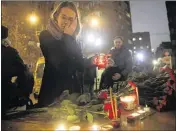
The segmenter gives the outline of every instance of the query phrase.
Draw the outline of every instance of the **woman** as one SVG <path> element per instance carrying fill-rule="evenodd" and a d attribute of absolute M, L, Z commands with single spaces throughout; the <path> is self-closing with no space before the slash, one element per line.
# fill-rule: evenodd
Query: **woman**
<path fill-rule="evenodd" d="M 50 104 L 65 90 L 69 90 L 71 92 L 69 93 L 76 92 L 80 92 L 81 88 L 77 85 L 78 81 L 76 77 L 76 72 L 79 71 L 83 71 L 83 60 L 80 48 L 79 49 L 78 45 L 75 40 L 80 30 L 80 26 L 77 9 L 73 3 L 71 2 L 62 2 L 56 9 L 51 16 L 49 20 L 48 29 L 44 31 L 42 31 L 39 38 L 40 42 L 40 47 L 45 58 L 45 66 L 41 89 L 39 96 L 38 102 L 39 106 L 46 106 Z"/>

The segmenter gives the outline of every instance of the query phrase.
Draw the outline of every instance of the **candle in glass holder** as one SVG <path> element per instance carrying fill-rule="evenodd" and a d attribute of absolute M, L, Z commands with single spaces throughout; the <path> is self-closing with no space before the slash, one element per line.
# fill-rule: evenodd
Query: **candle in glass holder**
<path fill-rule="evenodd" d="M 136 112 L 140 114 L 140 118 L 141 120 L 144 116 L 145 118 L 145 113 L 147 113 L 143 110 L 139 110 Z"/>
<path fill-rule="evenodd" d="M 127 116 L 127 122 L 135 122 L 135 120 L 141 115 L 138 113 L 132 113 L 131 115 Z"/>
<path fill-rule="evenodd" d="M 138 110 L 137 113 L 142 114 L 146 113 L 145 112 L 144 110 Z"/>
<path fill-rule="evenodd" d="M 124 96 L 126 97 L 121 97 L 120 99 L 122 103 L 122 104 L 124 107 L 124 109 L 129 110 L 133 110 L 134 109 L 136 105 L 135 104 L 135 100 L 134 96 Z"/>
<path fill-rule="evenodd" d="M 147 104 L 145 108 L 144 106 L 144 111 L 149 112 L 150 112 L 150 107 L 147 106 Z"/>

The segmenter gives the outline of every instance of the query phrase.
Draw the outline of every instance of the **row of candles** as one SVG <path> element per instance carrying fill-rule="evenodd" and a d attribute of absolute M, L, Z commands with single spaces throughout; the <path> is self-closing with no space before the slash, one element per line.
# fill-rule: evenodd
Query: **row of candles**
<path fill-rule="evenodd" d="M 121 113 L 120 109 L 118 109 L 117 105 L 117 101 L 116 96 L 113 96 L 112 92 L 112 88 L 110 88 L 110 101 L 107 100 L 104 105 L 104 111 L 107 111 L 109 115 L 108 115 L 111 120 L 112 118 L 112 126 L 114 127 L 111 127 L 111 125 L 109 125 L 110 127 L 108 128 L 118 127 L 120 126 L 120 119 Z M 126 110 L 132 110 L 138 105 L 139 107 L 139 99 L 138 90 L 136 86 L 132 83 L 130 83 L 133 88 L 135 88 L 136 92 L 136 96 L 133 95 L 129 96 L 121 97 L 120 100 L 122 104 Z M 134 112 L 128 116 L 127 117 L 127 122 L 134 122 L 135 120 L 142 119 L 148 115 L 150 111 L 150 107 L 147 107 L 147 106 L 142 109 L 139 109 L 135 112 Z M 99 130 L 101 129 L 100 126 L 94 124 L 90 129 L 91 130 Z M 64 125 L 59 125 L 56 130 L 56 131 L 61 130 L 67 130 Z M 80 130 L 80 126 L 73 126 L 68 129 L 70 130 Z M 136 100 L 137 102 L 134 101 Z"/>
<path fill-rule="evenodd" d="M 142 119 L 149 115 L 150 113 L 150 107 L 149 107 L 146 105 L 147 106 L 142 109 L 141 110 L 139 106 L 139 109 L 135 112 L 134 112 L 128 116 L 127 117 L 127 122 L 135 122 L 137 120 Z"/>
<path fill-rule="evenodd" d="M 145 118 L 148 114 L 149 116 L 150 111 L 150 107 L 147 106 L 142 109 L 139 108 L 136 112 L 134 112 L 128 116 L 127 117 L 127 122 L 135 122 L 137 120 Z M 68 129 L 63 125 L 65 124 L 62 124 L 58 126 L 55 131 L 59 131 L 62 130 L 62 131 L 66 130 L 64 131 L 68 130 L 72 131 L 75 130 L 79 130 L 82 128 L 79 126 L 72 126 Z M 112 129 L 114 125 L 113 126 L 109 125 L 108 126 L 103 128 L 104 127 L 98 126 L 100 125 L 93 124 L 90 128 L 90 130 L 98 131 L 99 130 L 106 130 L 106 128 L 108 129 Z M 112 120 L 114 121 L 118 120 L 116 119 Z M 116 122 L 115 124 L 117 124 Z"/>
<path fill-rule="evenodd" d="M 75 131 L 77 130 L 81 130 L 81 127 L 77 125 L 73 126 L 72 126 L 68 128 L 63 124 L 61 124 L 54 130 L 57 131 L 64 131 L 68 130 L 72 131 L 76 130 Z M 102 130 L 104 128 L 100 128 L 102 127 L 96 124 L 93 124 L 90 128 L 91 131 L 93 130 L 94 131 Z M 113 128 L 109 125 L 110 127 L 108 128 Z"/>

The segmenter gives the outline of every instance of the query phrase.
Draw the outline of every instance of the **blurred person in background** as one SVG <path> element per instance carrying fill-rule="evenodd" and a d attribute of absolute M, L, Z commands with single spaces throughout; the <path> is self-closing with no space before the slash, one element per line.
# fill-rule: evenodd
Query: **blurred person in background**
<path fill-rule="evenodd" d="M 119 79 L 121 78 L 126 79 L 128 75 L 132 70 L 132 58 L 131 54 L 128 49 L 124 46 L 123 39 L 122 37 L 118 36 L 116 36 L 114 40 L 114 48 L 113 46 L 109 53 L 110 55 L 111 53 L 111 58 L 114 60 L 115 64 L 119 69 L 121 73 L 116 73 L 115 76 L 118 80 Z"/>

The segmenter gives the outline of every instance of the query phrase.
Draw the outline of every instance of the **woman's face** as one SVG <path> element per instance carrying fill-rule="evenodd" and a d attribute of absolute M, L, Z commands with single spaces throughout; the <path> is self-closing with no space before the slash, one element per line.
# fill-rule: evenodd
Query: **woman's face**
<path fill-rule="evenodd" d="M 76 18 L 76 13 L 71 9 L 67 7 L 63 7 L 65 8 L 62 8 L 57 19 L 58 25 L 62 32 L 63 30 L 64 32 L 65 27 L 69 26 L 68 27 L 73 23 L 73 22 Z"/>
<path fill-rule="evenodd" d="M 121 47 L 123 43 L 123 41 L 119 38 L 118 38 L 114 40 L 114 46 L 117 48 L 121 48 Z"/>

